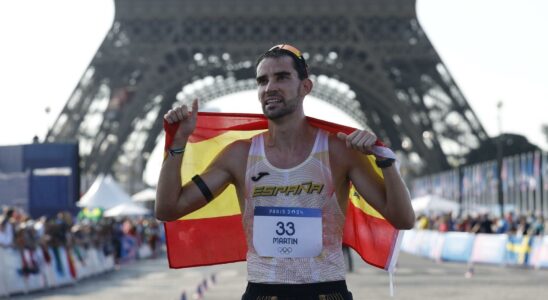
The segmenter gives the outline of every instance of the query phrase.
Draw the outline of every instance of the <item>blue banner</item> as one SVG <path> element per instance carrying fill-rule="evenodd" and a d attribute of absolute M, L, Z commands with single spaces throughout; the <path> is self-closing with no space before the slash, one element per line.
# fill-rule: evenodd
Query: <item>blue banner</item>
<path fill-rule="evenodd" d="M 468 262 L 470 258 L 472 252 L 474 241 L 475 236 L 469 233 L 463 232 L 448 232 L 446 234 L 441 254 L 441 260 L 451 261 Z"/>

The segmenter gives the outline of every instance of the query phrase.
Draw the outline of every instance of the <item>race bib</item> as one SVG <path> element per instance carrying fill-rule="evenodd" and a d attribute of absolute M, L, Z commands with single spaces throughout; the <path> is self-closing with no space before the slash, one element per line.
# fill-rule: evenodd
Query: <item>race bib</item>
<path fill-rule="evenodd" d="M 320 255 L 322 248 L 322 218 L 321 209 L 313 208 L 285 207 L 260 207 L 255 207 L 254 214 L 253 241 L 253 245 L 259 256 L 270 257 L 314 257 Z"/>

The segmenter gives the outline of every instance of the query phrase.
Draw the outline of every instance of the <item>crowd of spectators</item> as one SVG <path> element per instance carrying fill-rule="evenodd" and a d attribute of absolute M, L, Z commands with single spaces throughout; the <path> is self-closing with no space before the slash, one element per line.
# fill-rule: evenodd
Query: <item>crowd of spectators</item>
<path fill-rule="evenodd" d="M 42 250 L 46 253 L 45 249 L 62 247 L 76 249 L 87 249 L 91 247 L 101 250 L 106 256 L 113 255 L 116 263 L 123 263 L 139 257 L 138 251 L 146 245 L 149 252 L 147 256 L 156 256 L 161 249 L 162 229 L 154 217 L 123 218 L 101 218 L 94 219 L 78 218 L 67 212 L 60 212 L 54 217 L 41 217 L 37 219 L 33 219 L 21 209 L 10 207 L 3 207 L 0 216 L 0 247 L 7 248 L 13 248 L 21 250 L 28 249 L 33 251 Z"/>
<path fill-rule="evenodd" d="M 450 213 L 417 214 L 415 229 L 423 229 L 436 230 L 441 232 L 456 231 L 460 232 L 498 234 L 507 234 L 521 236 L 529 235 L 530 236 L 548 234 L 548 222 L 541 214 L 531 214 L 517 215 L 512 212 L 507 212 L 502 218 L 491 215 L 487 213 L 480 213 L 466 214 L 462 216 L 455 217 Z"/>

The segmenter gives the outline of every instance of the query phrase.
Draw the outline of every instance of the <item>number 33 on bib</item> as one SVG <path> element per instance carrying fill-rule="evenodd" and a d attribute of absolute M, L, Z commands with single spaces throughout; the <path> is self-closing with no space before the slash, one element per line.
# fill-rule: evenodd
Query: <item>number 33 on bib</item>
<path fill-rule="evenodd" d="M 253 245 L 259 256 L 270 257 L 289 257 L 293 258 L 302 257 L 314 257 L 319 255 L 322 250 L 322 218 L 321 209 L 315 208 L 285 207 L 276 207 L 256 206 L 254 212 L 253 239 Z"/>

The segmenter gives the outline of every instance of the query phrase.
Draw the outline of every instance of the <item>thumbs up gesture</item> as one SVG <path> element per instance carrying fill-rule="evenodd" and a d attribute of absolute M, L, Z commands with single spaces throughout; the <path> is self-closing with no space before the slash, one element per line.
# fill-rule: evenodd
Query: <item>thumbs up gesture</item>
<path fill-rule="evenodd" d="M 356 130 L 348 135 L 341 132 L 337 133 L 337 137 L 345 142 L 347 147 L 361 152 L 368 155 L 373 154 L 372 150 L 372 146 L 374 145 L 377 140 L 377 136 L 369 131 L 361 130 Z"/>
<path fill-rule="evenodd" d="M 198 111 L 198 99 L 193 99 L 191 111 L 186 105 L 182 105 L 174 108 L 170 110 L 164 115 L 164 119 L 170 124 L 179 123 L 179 126 L 174 136 L 174 142 L 180 140 L 185 140 L 191 135 L 194 130 L 196 126 L 197 117 Z"/>

